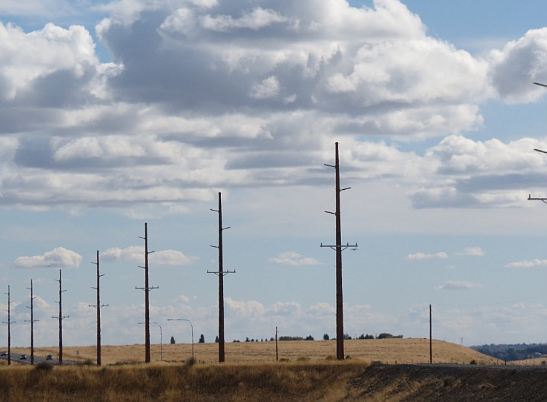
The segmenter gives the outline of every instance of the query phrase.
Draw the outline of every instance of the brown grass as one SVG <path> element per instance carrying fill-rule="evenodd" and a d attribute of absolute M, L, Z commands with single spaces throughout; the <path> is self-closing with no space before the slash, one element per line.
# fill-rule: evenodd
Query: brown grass
<path fill-rule="evenodd" d="M 352 359 L 368 362 L 379 361 L 390 364 L 425 363 L 429 362 L 429 340 L 421 338 L 406 339 L 354 340 L 345 341 L 345 354 Z M 294 362 L 322 362 L 335 359 L 336 351 L 336 341 L 283 341 L 278 343 L 280 360 Z M 249 342 L 233 343 L 226 343 L 226 363 L 262 363 L 275 362 L 275 342 Z M 474 360 L 479 364 L 502 364 L 499 360 L 479 353 L 471 349 L 455 344 L 433 340 L 433 363 L 450 363 L 467 364 Z M 103 365 L 122 363 L 139 363 L 144 361 L 144 345 L 129 345 L 125 346 L 102 346 L 102 359 Z M 187 344 L 163 345 L 163 362 L 186 362 L 191 356 L 191 345 Z M 83 362 L 87 360 L 96 362 L 96 346 L 84 346 L 80 347 L 63 347 L 63 359 Z M 218 361 L 218 344 L 212 343 L 194 344 L 195 359 L 200 363 L 213 363 Z M 36 355 L 45 356 L 49 354 L 57 357 L 58 347 L 35 348 Z M 151 352 L 152 362 L 160 362 L 160 345 L 152 345 Z M 29 348 L 15 348 L 14 352 L 30 354 Z"/>
<path fill-rule="evenodd" d="M 6 367 L 0 368 L 0 400 L 13 402 L 34 401 L 91 401 L 114 402 L 153 401 L 165 402 L 186 401 L 200 402 L 225 401 L 237 402 L 247 400 L 251 397 L 255 400 L 276 402 L 297 400 L 302 402 L 313 401 L 332 402 L 341 400 L 347 393 L 348 382 L 363 372 L 367 365 L 343 362 L 344 363 L 300 364 L 259 364 L 245 365 L 223 364 L 187 366 L 154 364 L 148 365 L 118 366 L 105 368 L 81 366 L 56 366 L 50 370 L 21 366 Z"/>

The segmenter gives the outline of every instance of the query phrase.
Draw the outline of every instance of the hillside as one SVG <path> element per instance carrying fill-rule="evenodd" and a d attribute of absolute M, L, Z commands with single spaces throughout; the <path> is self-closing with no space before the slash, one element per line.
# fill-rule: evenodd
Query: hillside
<path fill-rule="evenodd" d="M 319 363 L 213 364 L 188 366 L 184 364 L 159 364 L 100 367 L 86 366 L 16 366 L 0 368 L 0 401 L 18 402 L 37 401 L 136 402 L 150 401 L 167 402 L 235 402 L 250 401 L 273 402 L 438 402 L 485 401 L 512 402 L 517 401 L 538 402 L 547 400 L 547 390 L 543 385 L 547 379 L 547 370 L 541 367 L 480 366 L 476 365 L 370 365 L 352 362 Z"/>
<path fill-rule="evenodd" d="M 409 339 L 387 339 L 353 340 L 345 341 L 345 354 L 353 360 L 368 362 L 378 361 L 391 364 L 429 363 L 429 340 L 421 338 L 411 338 Z M 320 362 L 333 359 L 336 354 L 336 341 L 284 341 L 278 343 L 280 360 L 293 362 L 300 361 Z M 226 343 L 226 363 L 260 363 L 275 362 L 276 357 L 275 342 L 241 342 L 241 343 Z M 457 344 L 433 340 L 433 363 L 447 363 L 468 364 L 473 360 L 480 364 L 501 364 L 499 360 Z M 122 362 L 137 363 L 144 361 L 144 345 L 129 345 L 127 346 L 102 346 L 102 359 L 103 365 L 113 364 Z M 192 356 L 192 346 L 188 344 L 162 345 L 154 344 L 151 349 L 152 362 L 160 362 L 162 353 L 164 362 L 184 362 Z M 213 363 L 218 361 L 218 345 L 214 343 L 194 344 L 194 356 L 199 363 Z M 96 349 L 93 345 L 83 347 L 63 347 L 64 359 L 77 361 L 96 360 Z M 49 348 L 37 348 L 34 353 L 44 356 L 51 354 L 56 357 L 59 348 L 51 347 Z M 14 348 L 16 352 L 30 354 L 29 348 Z"/>

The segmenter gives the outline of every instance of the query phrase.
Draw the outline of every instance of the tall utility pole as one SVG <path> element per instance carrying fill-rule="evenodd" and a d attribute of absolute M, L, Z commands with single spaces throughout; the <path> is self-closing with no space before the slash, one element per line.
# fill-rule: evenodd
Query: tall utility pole
<path fill-rule="evenodd" d="M 30 310 L 31 316 L 30 320 L 31 336 L 31 363 L 33 366 L 34 362 L 34 322 L 38 321 L 40 320 L 34 320 L 33 303 L 33 301 L 35 298 L 33 294 L 33 282 L 31 279 L 31 284 L 30 289 L 29 287 L 31 293 L 30 298 Z"/>
<path fill-rule="evenodd" d="M 8 359 L 8 365 L 11 365 L 11 300 L 10 285 L 8 285 L 8 291 L 6 294 L 8 297 L 7 315 L 8 345 L 8 353 L 7 351 Z"/>
<path fill-rule="evenodd" d="M 278 342 L 278 327 L 276 326 L 275 338 L 276 350 L 276 363 L 279 359 L 279 355 Z"/>
<path fill-rule="evenodd" d="M 62 279 L 61 270 L 59 270 L 59 280 L 57 280 L 59 283 L 59 313 L 58 317 L 53 316 L 52 318 L 58 318 L 59 332 L 59 353 L 58 360 L 59 364 L 63 364 L 63 328 L 62 324 L 64 318 L 69 318 L 69 316 L 63 316 L 62 311 L 62 293 L 67 290 L 62 290 Z"/>
<path fill-rule="evenodd" d="M 429 325 L 430 329 L 429 333 L 430 343 L 430 364 L 433 364 L 433 359 L 432 340 L 432 307 L 430 303 L 429 308 Z"/>
<path fill-rule="evenodd" d="M 89 305 L 92 307 L 96 307 L 97 313 L 97 366 L 101 366 L 101 308 L 109 305 L 102 305 L 100 301 L 100 278 L 105 275 L 100 275 L 100 269 L 99 250 L 97 250 L 96 255 L 96 262 L 92 263 L 92 264 L 96 265 L 97 269 L 96 287 L 92 287 L 92 289 L 96 289 L 96 293 L 97 305 Z"/>
<path fill-rule="evenodd" d="M 149 301 L 149 293 L 151 290 L 158 289 L 158 287 L 149 287 L 149 279 L 148 270 L 149 266 L 148 261 L 148 255 L 154 252 L 152 251 L 148 251 L 148 242 L 147 227 L 147 223 L 145 223 L 145 233 L 144 237 L 139 238 L 144 239 L 145 245 L 145 264 L 143 268 L 145 272 L 145 283 L 144 288 L 140 288 L 136 287 L 136 289 L 144 290 L 145 294 L 145 362 L 150 363 L 150 324 Z"/>
<path fill-rule="evenodd" d="M 344 360 L 344 338 L 343 315 L 343 297 L 342 274 L 342 251 L 350 247 L 354 249 L 357 249 L 357 244 L 351 246 L 348 242 L 346 245 L 342 245 L 341 226 L 340 199 L 340 194 L 342 191 L 350 189 L 352 187 L 340 188 L 340 175 L 339 162 L 338 142 L 335 143 L 335 165 L 325 164 L 326 166 L 335 168 L 335 190 L 336 212 L 324 211 L 335 216 L 336 218 L 336 245 L 323 245 L 321 242 L 321 247 L 328 247 L 336 251 L 336 318 L 337 360 Z"/>
<path fill-rule="evenodd" d="M 211 246 L 218 249 L 219 253 L 218 262 L 219 260 L 219 266 L 218 271 L 207 271 L 208 273 L 212 273 L 217 275 L 219 279 L 219 363 L 225 362 L 225 345 L 224 322 L 224 291 L 223 280 L 224 276 L 230 273 L 235 273 L 235 271 L 224 271 L 223 266 L 223 231 L 231 227 L 222 227 L 222 204 L 221 191 L 218 194 L 218 210 L 212 209 L 210 210 L 218 213 L 219 221 L 218 228 L 218 246 Z"/>

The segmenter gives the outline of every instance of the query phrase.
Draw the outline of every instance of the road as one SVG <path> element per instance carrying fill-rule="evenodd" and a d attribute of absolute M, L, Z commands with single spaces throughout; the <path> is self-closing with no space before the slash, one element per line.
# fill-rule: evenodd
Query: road
<path fill-rule="evenodd" d="M 31 359 L 30 355 L 21 354 L 11 352 L 11 362 L 14 363 L 31 364 Z M 58 360 L 52 358 L 47 360 L 47 357 L 34 355 L 34 364 L 38 364 L 42 362 L 47 362 L 53 364 L 58 364 Z M 8 356 L 6 351 L 2 351 L 0 354 L 0 359 L 8 360 Z M 71 362 L 67 364 L 73 364 Z"/>

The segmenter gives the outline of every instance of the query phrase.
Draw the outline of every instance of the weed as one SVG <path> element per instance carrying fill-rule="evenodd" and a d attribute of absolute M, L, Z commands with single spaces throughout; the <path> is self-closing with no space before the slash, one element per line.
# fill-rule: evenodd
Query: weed
<path fill-rule="evenodd" d="M 36 365 L 34 369 L 35 371 L 48 372 L 52 371 L 53 367 L 53 365 L 47 362 L 43 361 Z"/>

